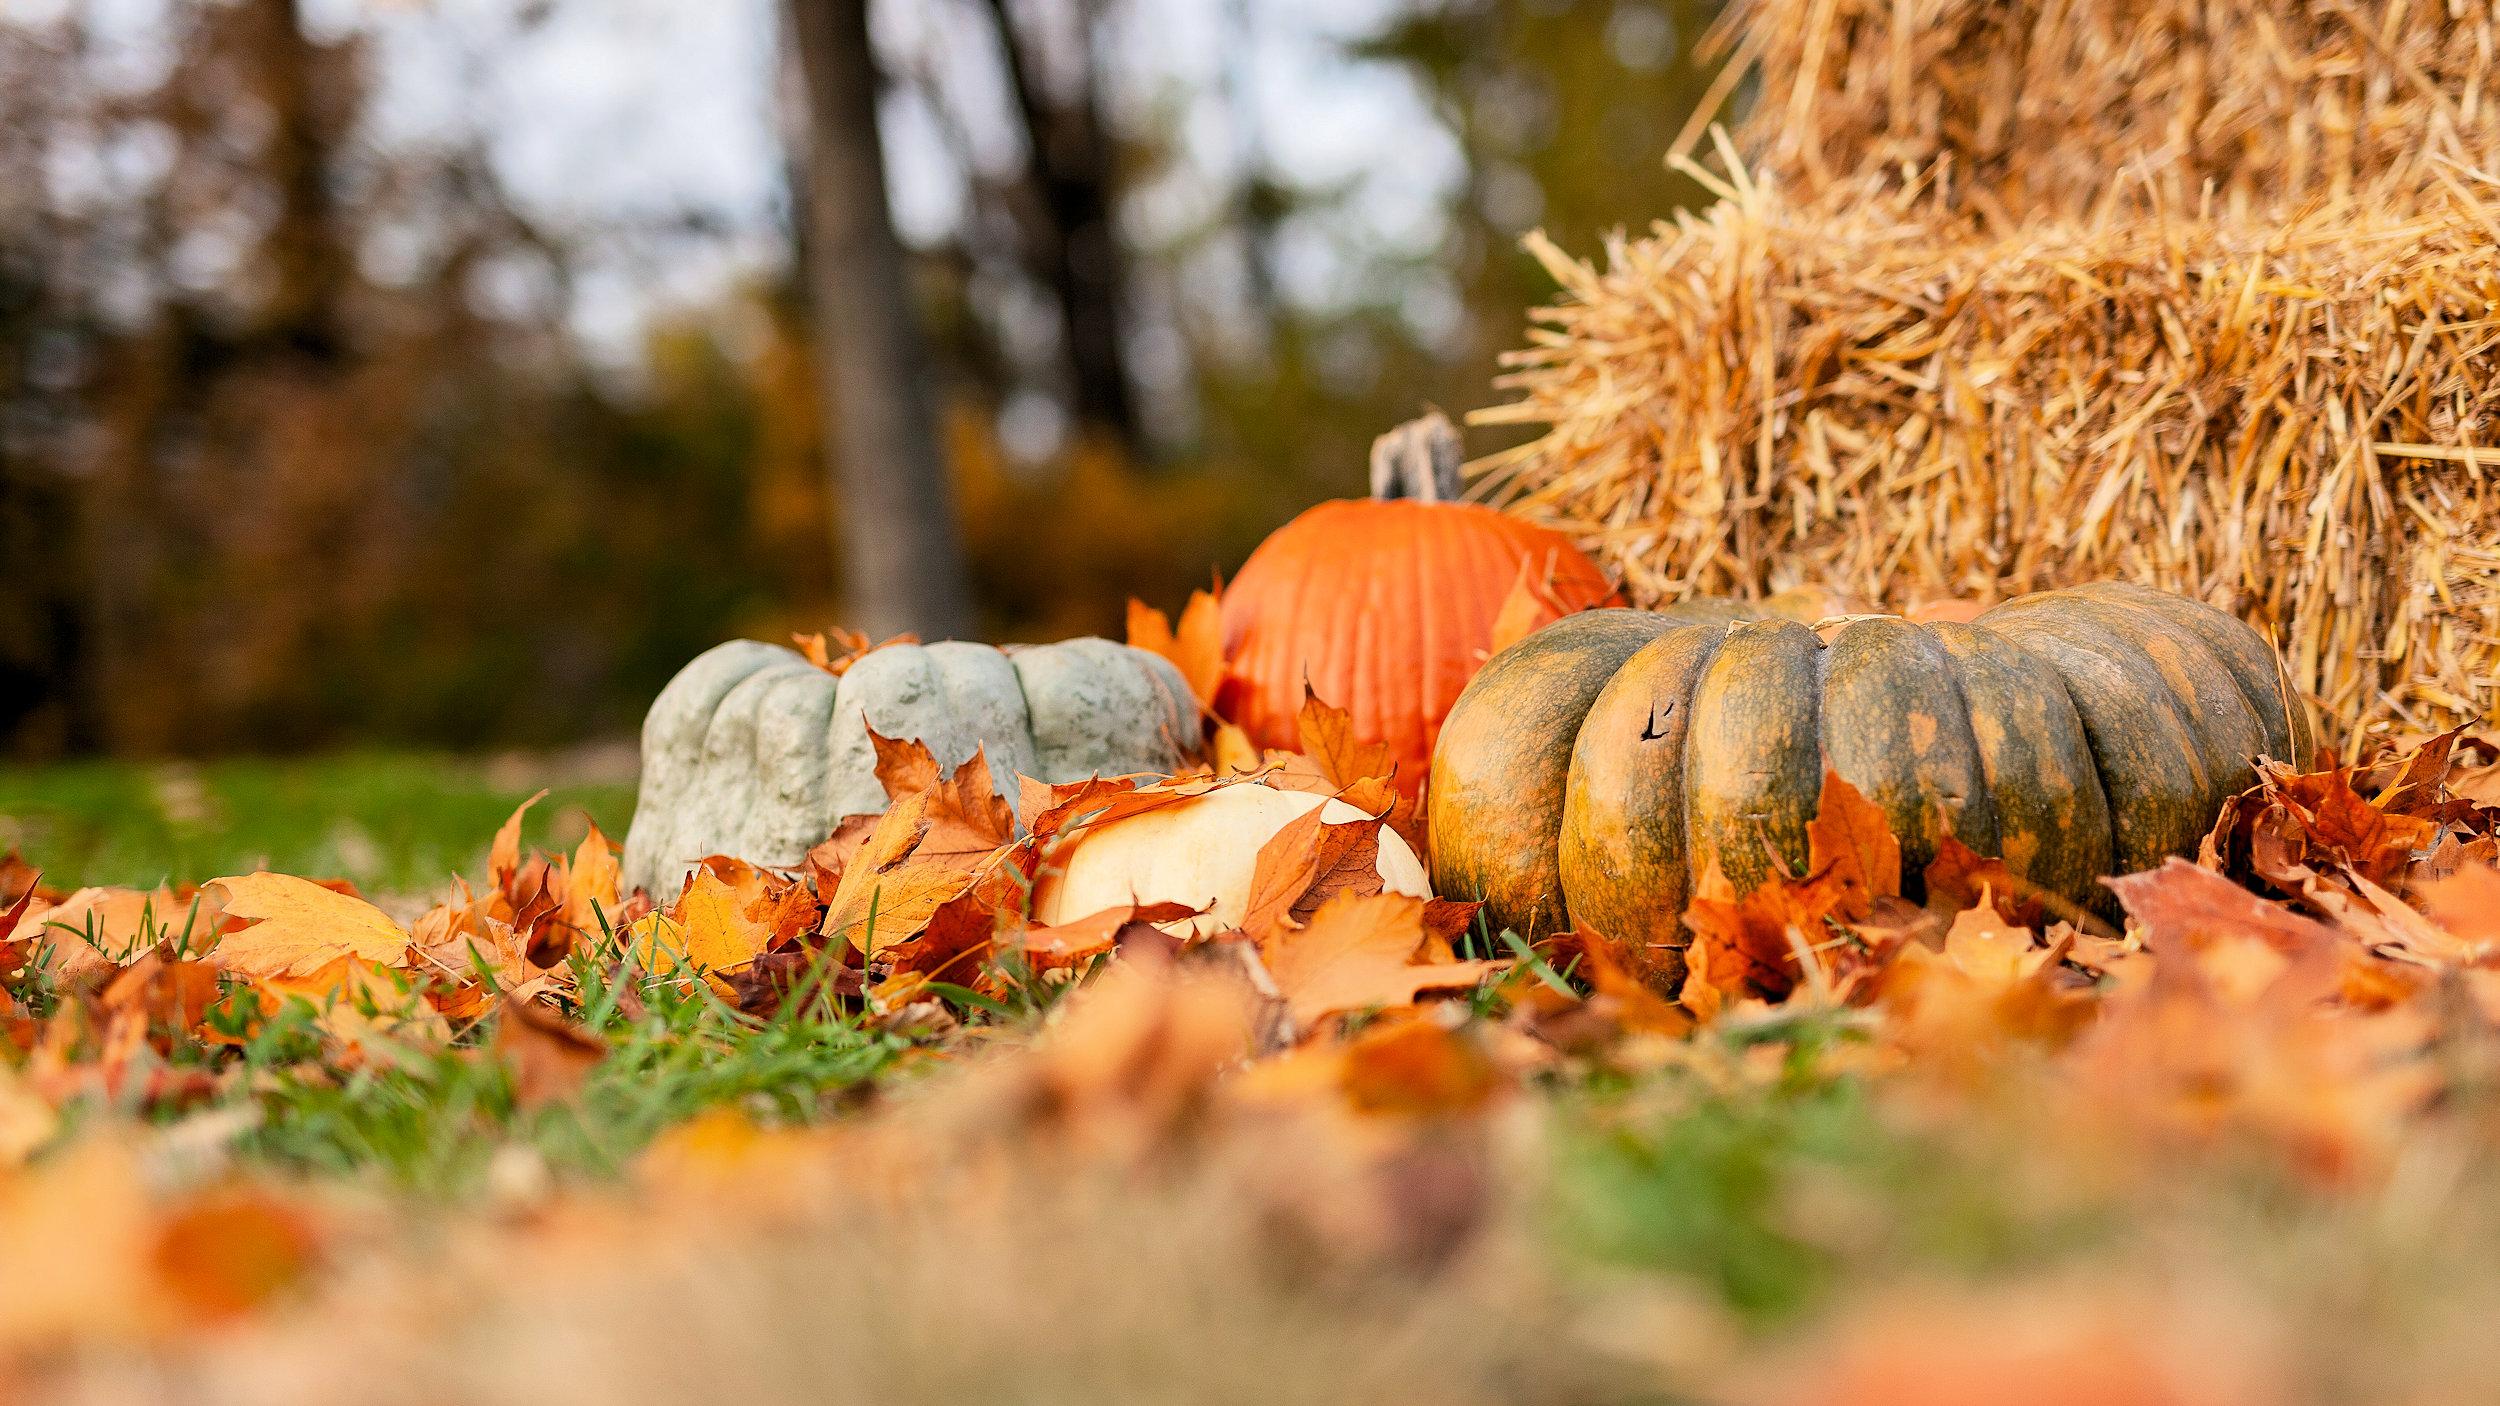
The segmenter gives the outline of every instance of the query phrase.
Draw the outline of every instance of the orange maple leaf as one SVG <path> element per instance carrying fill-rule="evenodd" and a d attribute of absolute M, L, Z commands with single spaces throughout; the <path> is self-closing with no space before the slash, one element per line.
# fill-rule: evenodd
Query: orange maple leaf
<path fill-rule="evenodd" d="M 1225 674 L 1220 598 L 1216 591 L 1194 591 L 1183 612 L 1177 631 L 1165 613 L 1132 598 L 1127 613 L 1127 644 L 1165 657 L 1178 668 L 1200 708 L 1211 713 Z"/>
<path fill-rule="evenodd" d="M 1336 788 L 1346 788 L 1368 779 L 1387 781 L 1393 779 L 1398 768 L 1391 748 L 1382 742 L 1362 740 L 1356 735 L 1350 711 L 1330 704 L 1315 693 L 1306 691 L 1298 719 L 1300 750 L 1315 763 L 1321 775 Z"/>
<path fill-rule="evenodd" d="M 1683 920 L 1693 939 L 1686 952 L 1687 974 L 1678 1000 L 1704 1017 L 1718 1010 L 1724 997 L 1783 1000 L 1804 977 L 1797 952 L 1820 953 L 1837 940 L 1828 923 L 1840 908 L 1844 890 L 1827 872 L 1802 880 L 1776 877 L 1739 898 L 1713 856 L 1698 883 Z"/>
<path fill-rule="evenodd" d="M 1827 876 L 1836 891 L 1836 912 L 1844 919 L 1865 918 L 1879 898 L 1899 896 L 1901 888 L 1901 848 L 1884 811 L 1833 769 L 1826 768 L 1816 816 L 1806 826 L 1809 845 L 1808 873 Z"/>
<path fill-rule="evenodd" d="M 1257 943 L 1268 973 L 1297 1025 L 1306 1028 L 1329 1016 L 1352 1011 L 1410 1005 L 1424 991 L 1469 988 L 1508 966 L 1501 961 L 1475 960 L 1424 964 L 1415 961 L 1424 941 L 1424 900 L 1406 894 L 1343 894 L 1322 905 L 1303 929 L 1276 929 Z"/>

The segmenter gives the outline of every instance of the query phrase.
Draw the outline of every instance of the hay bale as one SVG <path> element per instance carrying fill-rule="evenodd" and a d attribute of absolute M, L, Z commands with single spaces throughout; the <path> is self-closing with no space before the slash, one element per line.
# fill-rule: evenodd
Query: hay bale
<path fill-rule="evenodd" d="M 2487 0 L 1736 0 L 1709 41 L 1736 59 L 1728 73 L 1758 73 L 1757 104 L 1737 143 L 1752 170 L 1806 204 L 1916 183 L 2001 226 L 2047 214 L 2069 217 L 2155 209 L 2251 220 L 2329 202 L 2415 203 L 2413 196 L 2500 169 L 2500 7 Z"/>
<path fill-rule="evenodd" d="M 1719 206 L 1608 247 L 1602 268 L 1533 243 L 1564 291 L 1500 381 L 1517 399 L 1474 416 L 1480 422 L 1545 425 L 1545 436 L 1489 464 L 1495 498 L 1579 537 L 1646 603 L 1708 592 L 1753 596 L 1814 581 L 1899 608 L 1946 596 L 1986 598 L 2111 576 L 2179 589 L 2239 613 L 2275 635 L 2333 733 L 2500 719 L 2500 478 L 2500 406 L 2500 203 L 2476 188 L 2442 186 L 2412 208 L 2354 206 L 2259 222 L 2171 213 L 2127 222 L 1990 224 L 1916 198 L 1809 209 L 1785 203 L 1738 169 Z"/>

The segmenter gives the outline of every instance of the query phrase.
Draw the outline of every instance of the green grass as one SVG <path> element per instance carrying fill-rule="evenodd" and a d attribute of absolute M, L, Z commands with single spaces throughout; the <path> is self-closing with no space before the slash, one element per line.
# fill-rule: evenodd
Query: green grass
<path fill-rule="evenodd" d="M 529 1107 L 519 1096 L 515 1067 L 496 1047 L 497 1014 L 441 1038 L 440 1030 L 393 1038 L 394 1019 L 430 1016 L 421 996 L 406 988 L 358 1003 L 371 1025 L 348 1020 L 325 1032 L 323 1010 L 299 996 L 267 1015 L 243 985 L 230 982 L 210 1010 L 206 1025 L 237 1043 L 226 1047 L 174 1038 L 166 1055 L 141 1049 L 116 1101 L 102 1090 L 75 1098 L 64 1110 L 68 1123 L 116 1113 L 168 1122 L 199 1118 L 232 1130 L 232 1149 L 241 1156 L 289 1172 L 382 1182 L 423 1197 L 456 1202 L 486 1189 L 497 1158 L 517 1149 L 555 1176 L 601 1178 L 618 1174 L 657 1134 L 715 1108 L 734 1107 L 762 1125 L 805 1124 L 829 1116 L 911 1048 L 908 1037 L 878 1030 L 807 981 L 778 1012 L 764 1017 L 732 1009 L 691 973 L 636 974 L 620 985 L 624 954 L 615 936 L 605 934 L 572 956 L 568 1013 L 606 1048 L 577 1090 Z M 211 1100 L 149 1099 L 150 1070 L 216 1077 Z M 19 993 L 29 1010 L 48 1015 L 63 999 L 38 980 Z M 340 1030 L 357 1031 L 360 1049 L 341 1059 Z M 173 940 L 179 920 L 160 930 Z"/>
<path fill-rule="evenodd" d="M 1795 1039 L 1776 1078 L 1730 1091 L 1677 1071 L 1562 1090 L 1556 1230 L 1566 1245 L 1595 1261 L 1666 1273 L 1700 1286 L 1746 1323 L 1770 1328 L 1812 1312 L 1843 1286 L 1910 1272 L 1976 1277 L 2054 1263 L 2108 1241 L 2117 1211 L 2084 1198 L 2031 1203 L 2013 1193 L 2020 1150 L 1887 1121 L 1856 1076 L 1827 1073 L 1814 1051 L 1848 1033 L 1807 1019 L 1784 1028 Z M 1722 1031 L 1696 1037 L 1740 1048 L 1745 1036 Z"/>
<path fill-rule="evenodd" d="M 357 753 L 302 759 L 223 759 L 195 764 L 100 761 L 44 766 L 0 765 L 0 850 L 14 844 L 57 887 L 193 882 L 263 868 L 311 876 L 349 878 L 372 893 L 430 892 L 454 872 L 480 870 L 491 835 L 513 808 L 542 784 L 553 788 L 526 823 L 525 842 L 548 849 L 577 843 L 589 819 L 620 840 L 633 808 L 632 783 L 557 765 L 498 765 L 425 754 Z"/>
<path fill-rule="evenodd" d="M 716 1107 L 735 1106 L 765 1124 L 815 1122 L 892 1063 L 908 1042 L 867 1028 L 826 1001 L 764 1020 L 730 1010 L 698 983 L 644 985 L 639 1009 L 628 1010 L 598 975 L 599 962 L 579 963 L 583 1023 L 610 1046 L 576 1097 L 530 1109 L 519 1106 L 509 1065 L 469 1042 L 377 1060 L 335 1081 L 309 1055 L 319 1039 L 303 1006 L 263 1031 L 244 1058 L 258 1076 L 238 1081 L 232 1102 L 252 1120 L 237 1151 L 291 1170 L 344 1177 L 375 1176 L 421 1194 L 457 1200 L 482 1188 L 494 1159 L 509 1147 L 525 1149 L 558 1175 L 613 1176 L 658 1133 Z"/>

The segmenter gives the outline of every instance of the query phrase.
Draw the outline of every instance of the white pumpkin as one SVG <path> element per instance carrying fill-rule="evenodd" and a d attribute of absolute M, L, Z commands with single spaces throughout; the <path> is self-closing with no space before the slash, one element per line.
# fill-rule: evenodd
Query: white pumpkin
<path fill-rule="evenodd" d="M 1047 925 L 1067 922 L 1122 905 L 1176 902 L 1205 910 L 1195 917 L 1159 925 L 1176 935 L 1204 934 L 1237 927 L 1245 912 L 1260 847 L 1287 825 L 1321 805 L 1326 824 L 1363 820 L 1364 814 L 1344 801 L 1253 782 L 1220 788 L 1202 797 L 1084 828 L 1061 858 L 1059 868 L 1042 874 L 1034 891 L 1034 921 Z M 1376 865 L 1386 891 L 1428 898 L 1433 895 L 1422 863 L 1401 836 L 1383 826 L 1380 832 Z"/>
<path fill-rule="evenodd" d="M 667 902 L 696 862 L 718 853 L 773 867 L 794 865 L 848 815 L 882 812 L 886 805 L 868 732 L 921 742 L 950 771 L 984 748 L 996 788 L 1013 803 L 1019 774 L 1058 784 L 1100 775 L 1172 772 L 1200 745 L 1198 711 L 1177 668 L 1159 656 L 1099 638 L 1082 638 L 1044 646 L 999 648 L 968 642 L 884 646 L 857 659 L 839 679 L 788 648 L 742 640 L 719 645 L 691 661 L 658 696 L 642 728 L 640 793 L 623 855 L 623 882 Z"/>

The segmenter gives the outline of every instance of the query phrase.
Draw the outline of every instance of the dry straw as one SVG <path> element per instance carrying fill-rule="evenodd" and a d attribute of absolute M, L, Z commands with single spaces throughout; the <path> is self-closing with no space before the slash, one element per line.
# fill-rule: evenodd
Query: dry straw
<path fill-rule="evenodd" d="M 1896 607 L 2120 576 L 2184 590 L 2238 611 L 2275 634 L 2332 731 L 2346 737 L 2500 717 L 2500 193 L 2488 175 L 2499 64 L 2489 6 L 2267 4 L 1897 0 L 1747 0 L 1761 90 L 1750 122 L 1718 147 L 1720 204 L 1607 246 L 1602 267 L 1531 241 L 1564 290 L 1501 382 L 1515 397 L 1477 420 L 1546 425 L 1544 436 L 1491 464 L 1494 494 L 1580 536 L 1643 602 L 1817 584 Z M 1784 195 L 1737 147 L 1804 193 Z"/>
<path fill-rule="evenodd" d="M 2466 0 L 1736 0 L 1708 42 L 1757 78 L 1759 99 L 1738 143 L 1753 171 L 1801 201 L 1901 180 L 1903 172 L 1946 172 L 1965 208 L 2000 227 L 2041 214 L 2072 216 L 2154 205 L 2241 220 L 2360 200 L 2409 204 L 2414 193 L 2457 184 L 2457 166 L 2488 171 L 2500 144 L 2500 5 Z"/>

